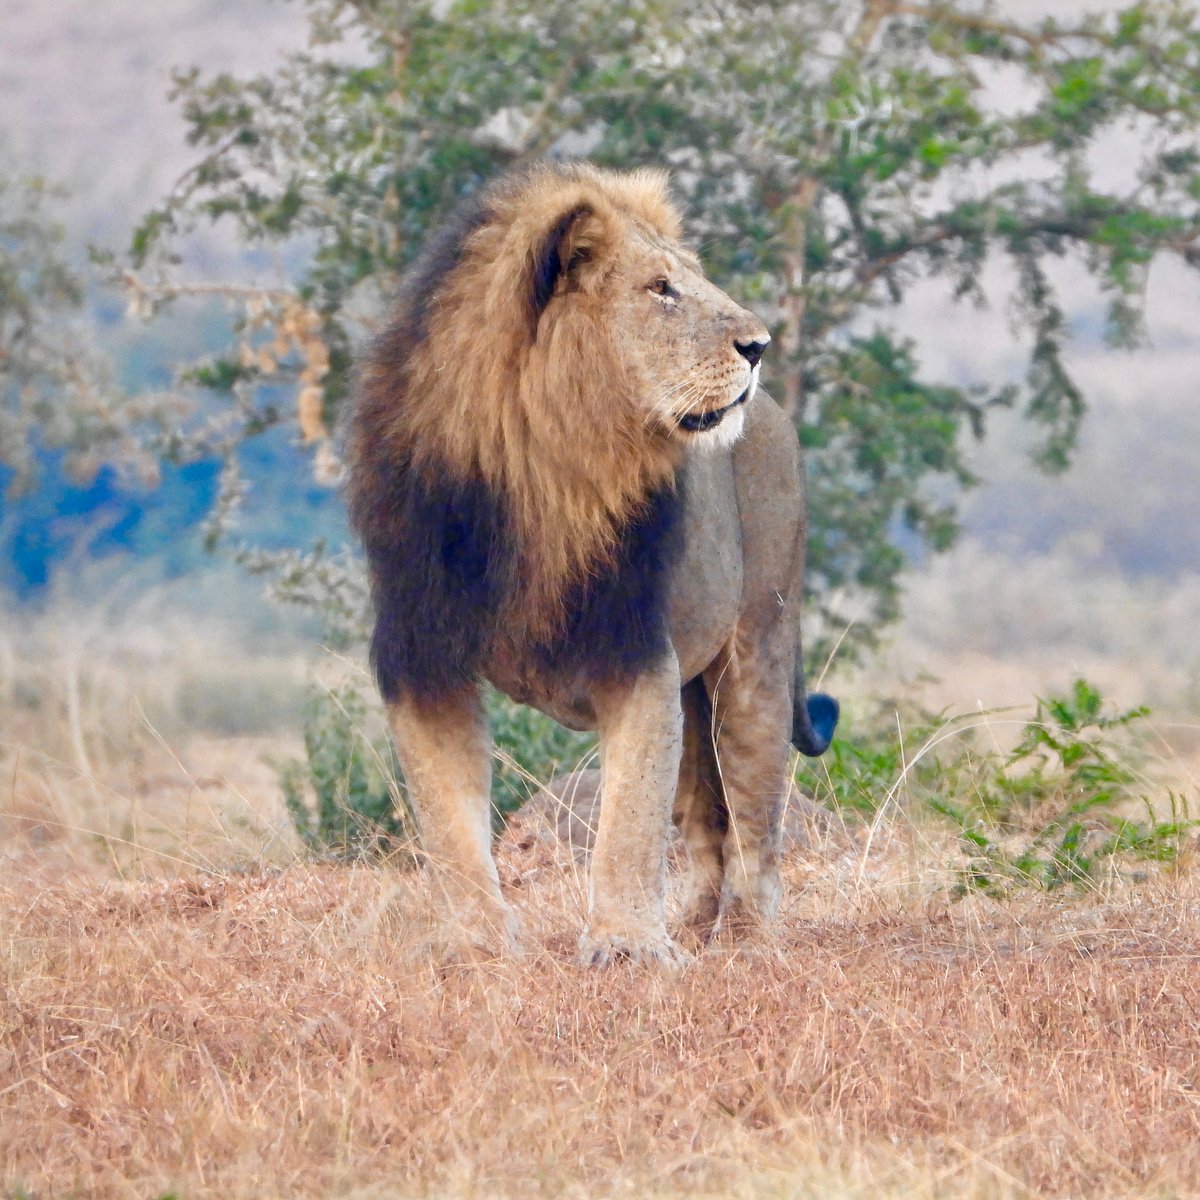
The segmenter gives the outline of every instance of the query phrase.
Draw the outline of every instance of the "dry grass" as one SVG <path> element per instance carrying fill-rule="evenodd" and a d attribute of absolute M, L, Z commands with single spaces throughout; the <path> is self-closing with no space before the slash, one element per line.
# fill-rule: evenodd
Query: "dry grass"
<path fill-rule="evenodd" d="M 123 873 L 159 874 L 244 860 L 289 860 L 297 846 L 280 799 L 277 773 L 270 763 L 297 752 L 304 682 L 313 658 L 295 638 L 265 636 L 248 612 L 242 628 L 218 615 L 198 615 L 166 588 L 148 594 L 126 593 L 114 584 L 104 604 L 87 605 L 72 598 L 54 600 L 46 612 L 0 611 L 0 866 L 25 843 L 38 847 L 43 858 L 66 862 L 102 860 Z M 229 604 L 246 603 L 245 592 L 228 586 Z M 201 584 L 200 605 L 223 579 Z"/>
<path fill-rule="evenodd" d="M 269 760 L 295 749 L 275 737 L 170 736 L 147 716 L 146 696 L 180 694 L 166 655 L 133 683 L 115 653 L 85 658 L 74 701 L 63 656 L 17 646 L 18 669 L 0 672 L 5 739 L 0 786 L 0 1195 L 205 1198 L 470 1196 L 975 1197 L 1200 1196 L 1200 876 L 1190 858 L 1139 883 L 1113 873 L 1087 895 L 946 901 L 952 852 L 930 827 L 890 818 L 867 840 L 827 821 L 788 849 L 788 899 L 774 941 L 738 951 L 712 947 L 678 975 L 628 967 L 586 972 L 573 962 L 585 896 L 580 867 L 545 828 L 528 819 L 503 840 L 500 872 L 526 923 L 526 957 L 439 973 L 427 951 L 428 919 L 419 875 L 402 869 L 319 866 L 297 860 Z"/>
<path fill-rule="evenodd" d="M 150 882 L 46 864 L 33 849 L 11 860 L 0 893 L 5 959 L 0 1014 L 0 1155 L 6 1186 L 40 1195 L 182 1196 L 597 1196 L 601 1195 L 842 1196 L 1190 1196 L 1200 1175 L 1200 907 L 1195 878 L 1183 873 L 1070 903 L 941 903 L 898 834 L 864 860 L 860 844 L 832 829 L 789 860 L 791 900 L 774 942 L 738 952 L 713 948 L 675 976 L 645 969 L 581 970 L 572 960 L 583 890 L 570 858 L 545 837 L 508 838 L 501 873 L 525 915 L 530 951 L 524 959 L 438 973 L 425 951 L 424 902 L 411 872 L 310 866 Z"/>

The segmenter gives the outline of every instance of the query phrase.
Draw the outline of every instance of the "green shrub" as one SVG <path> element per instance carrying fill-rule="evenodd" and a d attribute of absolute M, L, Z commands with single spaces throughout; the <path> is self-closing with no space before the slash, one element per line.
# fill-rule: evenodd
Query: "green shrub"
<path fill-rule="evenodd" d="M 1049 889 L 1090 883 L 1105 858 L 1170 861 L 1196 824 L 1181 797 L 1169 794 L 1167 815 L 1156 812 L 1113 734 L 1147 715 L 1144 707 L 1107 715 L 1100 691 L 1078 680 L 1069 694 L 1041 700 L 1010 754 L 979 746 L 979 714 L 948 720 L 922 713 L 915 719 L 835 741 L 823 759 L 801 765 L 796 778 L 801 787 L 851 820 L 882 821 L 896 807 L 949 826 L 958 841 L 957 893 L 980 889 L 996 895 L 1029 884 Z M 312 849 L 345 857 L 382 853 L 410 843 L 415 829 L 391 746 L 382 731 L 372 736 L 374 695 L 353 683 L 316 693 L 309 703 L 304 728 L 305 757 L 286 764 L 281 775 L 285 799 L 297 831 Z M 595 738 L 566 730 L 543 715 L 489 690 L 486 701 L 494 741 L 493 818 L 497 827 L 556 772 L 575 768 L 593 752 Z"/>
<path fill-rule="evenodd" d="M 924 715 L 902 733 L 898 723 L 872 735 L 836 740 L 824 759 L 799 767 L 796 781 L 819 801 L 853 819 L 881 820 L 887 805 L 904 802 L 912 814 L 926 813 L 954 829 L 962 855 L 956 888 L 959 895 L 975 888 L 999 895 L 1017 886 L 1036 885 L 1049 889 L 1093 881 L 1101 861 L 1115 857 L 1167 861 L 1175 857 L 1185 836 L 1197 825 L 1180 796 L 1168 794 L 1168 815 L 1162 816 L 1140 790 L 1138 777 L 1113 739 L 1113 732 L 1148 715 L 1144 707 L 1106 716 L 1103 698 L 1095 687 L 1079 679 L 1067 695 L 1038 700 L 1034 716 L 1009 755 L 980 747 L 977 736 L 978 713 L 948 721 Z"/>
<path fill-rule="evenodd" d="M 492 800 L 495 818 L 501 822 L 520 807 L 540 784 L 545 784 L 558 772 L 572 770 L 590 756 L 596 745 L 596 736 L 568 730 L 536 710 L 513 702 L 501 694 L 489 689 L 487 704 L 494 746 Z"/>
<path fill-rule="evenodd" d="M 389 739 L 381 732 L 373 737 L 369 730 L 377 700 L 354 682 L 317 692 L 309 699 L 304 722 L 305 757 L 284 764 L 281 782 L 288 811 L 302 840 L 315 851 L 351 857 L 383 853 L 409 841 L 415 828 L 400 781 L 400 774 Z M 534 789 L 562 769 L 573 769 L 595 746 L 595 737 L 571 732 L 534 710 L 517 704 L 489 689 L 486 700 L 494 745 L 492 792 L 493 822 L 497 827 L 524 803 Z"/>
<path fill-rule="evenodd" d="M 404 796 L 396 783 L 398 775 L 393 753 L 385 738 L 372 738 L 367 732 L 367 701 L 362 690 L 353 683 L 313 692 L 306 709 L 304 724 L 305 757 L 282 766 L 281 783 L 287 808 L 297 832 L 311 849 L 341 857 L 357 857 L 383 853 L 411 840 L 414 829 Z"/>

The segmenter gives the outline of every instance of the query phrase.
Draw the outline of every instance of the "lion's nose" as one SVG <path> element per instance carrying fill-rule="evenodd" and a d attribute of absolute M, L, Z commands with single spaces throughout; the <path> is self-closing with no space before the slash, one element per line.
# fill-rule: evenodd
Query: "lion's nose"
<path fill-rule="evenodd" d="M 752 368 L 758 364 L 767 346 L 767 341 L 752 340 L 745 342 L 735 342 L 735 348 L 742 357 L 746 359 Z"/>

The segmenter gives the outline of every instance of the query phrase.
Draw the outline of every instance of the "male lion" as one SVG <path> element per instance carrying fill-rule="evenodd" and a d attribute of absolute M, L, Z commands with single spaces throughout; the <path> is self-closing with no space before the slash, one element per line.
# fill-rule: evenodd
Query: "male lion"
<path fill-rule="evenodd" d="M 455 951 L 494 950 L 513 941 L 517 926 L 501 892 L 489 845 L 490 741 L 478 688 L 482 679 L 572 728 L 600 731 L 603 797 L 591 872 L 583 961 L 673 960 L 681 953 L 664 925 L 665 855 L 672 805 L 690 854 L 692 894 L 686 920 L 699 936 L 755 924 L 775 911 L 781 890 L 777 859 L 789 740 L 809 756 L 827 748 L 838 708 L 828 696 L 805 697 L 798 632 L 805 536 L 798 439 L 777 405 L 754 392 L 768 330 L 707 280 L 695 255 L 679 243 L 680 221 L 660 172 L 613 173 L 578 164 L 537 166 L 491 185 L 432 240 L 404 285 L 395 317 L 365 356 L 347 444 L 349 510 L 368 557 L 377 618 L 371 655 Z"/>

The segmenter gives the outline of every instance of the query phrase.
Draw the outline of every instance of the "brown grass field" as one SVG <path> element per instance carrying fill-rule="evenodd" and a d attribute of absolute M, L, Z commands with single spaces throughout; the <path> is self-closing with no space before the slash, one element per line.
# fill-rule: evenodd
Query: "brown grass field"
<path fill-rule="evenodd" d="M 0 804 L 0 1186 L 8 1196 L 201 1197 L 1176 1197 L 1200 1195 L 1200 876 L 1194 847 L 1170 868 L 1114 871 L 1089 892 L 950 900 L 942 835 L 900 813 L 869 839 L 832 821 L 816 823 L 788 848 L 786 906 L 773 938 L 745 948 L 710 947 L 677 974 L 624 966 L 598 973 L 573 961 L 585 897 L 582 868 L 535 818 L 517 823 L 500 845 L 501 874 L 525 921 L 525 957 L 439 971 L 427 950 L 428 918 L 417 871 L 313 864 L 299 857 L 280 808 L 271 760 L 295 747 L 285 736 L 183 738 L 98 732 L 100 694 L 137 713 L 111 677 L 101 690 L 48 687 L 37 707 L 7 695 Z"/>

